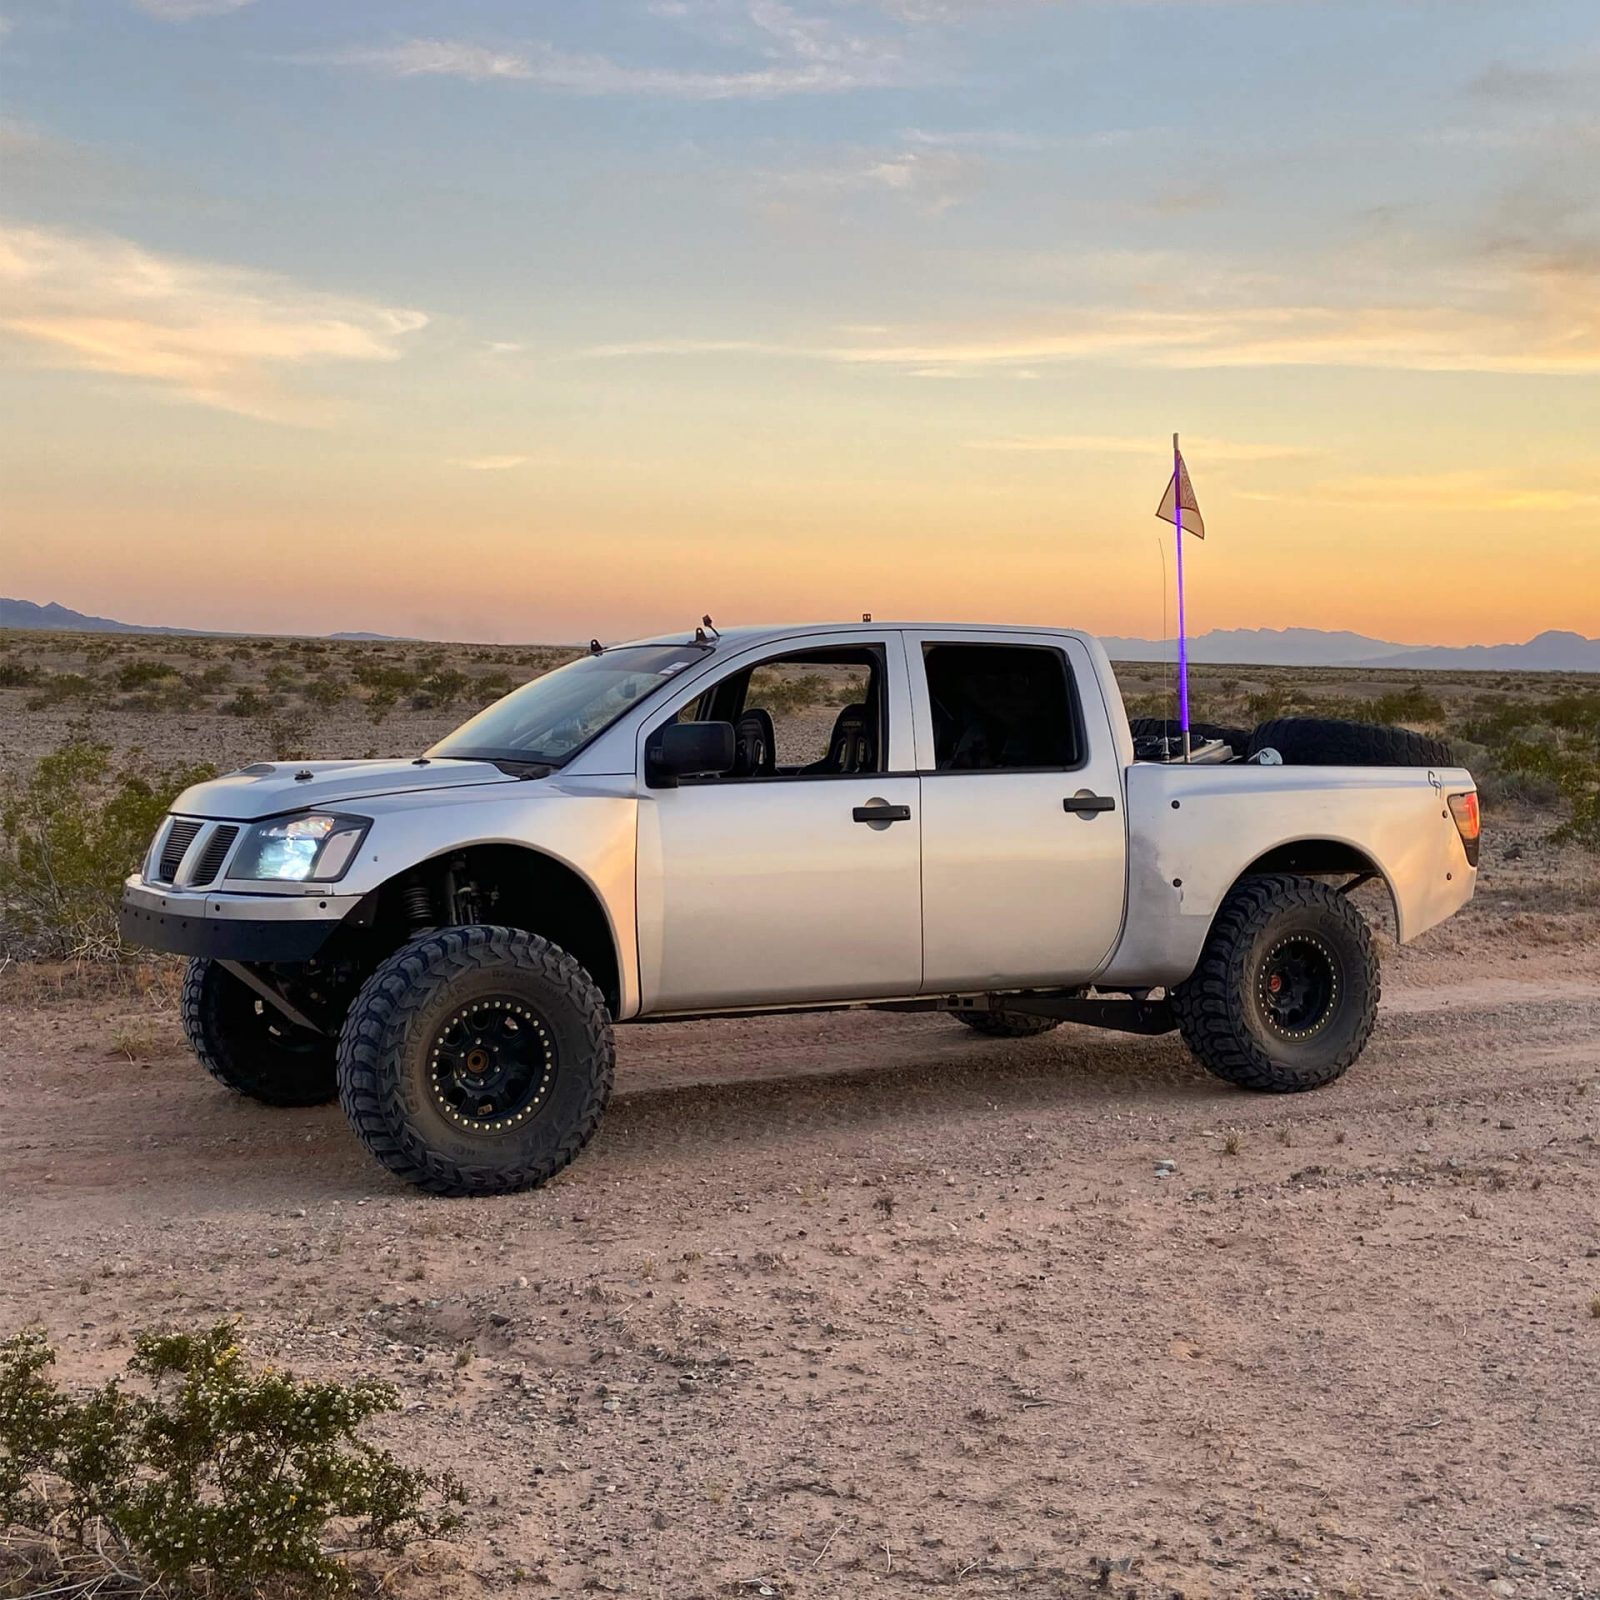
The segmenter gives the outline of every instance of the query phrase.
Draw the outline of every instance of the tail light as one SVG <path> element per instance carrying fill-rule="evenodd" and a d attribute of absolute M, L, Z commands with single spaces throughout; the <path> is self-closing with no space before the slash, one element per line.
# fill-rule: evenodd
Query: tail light
<path fill-rule="evenodd" d="M 1469 865 L 1476 868 L 1479 860 L 1481 835 L 1481 824 L 1478 797 L 1475 791 L 1448 795 L 1448 806 L 1462 840 Z"/>

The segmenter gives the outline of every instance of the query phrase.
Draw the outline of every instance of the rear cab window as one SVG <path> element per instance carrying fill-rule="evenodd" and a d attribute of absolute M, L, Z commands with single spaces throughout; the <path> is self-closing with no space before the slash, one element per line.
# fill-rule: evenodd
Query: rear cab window
<path fill-rule="evenodd" d="M 932 732 L 932 762 L 923 753 L 922 770 L 953 772 L 1071 770 L 1084 764 L 1086 751 L 1078 699 L 1066 655 L 1060 650 L 1046 645 L 926 640 L 921 647 Z"/>

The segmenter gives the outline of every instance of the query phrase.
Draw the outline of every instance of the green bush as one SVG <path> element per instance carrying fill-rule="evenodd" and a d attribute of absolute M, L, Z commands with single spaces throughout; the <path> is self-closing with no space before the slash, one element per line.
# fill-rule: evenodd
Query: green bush
<path fill-rule="evenodd" d="M 37 680 L 39 692 L 29 699 L 28 708 L 33 710 L 49 708 L 73 700 L 89 701 L 100 698 L 103 687 L 92 678 L 80 673 L 42 673 Z"/>
<path fill-rule="evenodd" d="M 28 776 L 10 778 L 0 789 L 0 951 L 55 956 L 112 955 L 118 952 L 117 917 L 122 879 L 134 870 L 178 791 L 215 774 L 209 766 L 167 771 L 155 769 L 137 755 L 113 764 L 109 747 L 78 738 L 36 761 Z"/>
<path fill-rule="evenodd" d="M 222 709 L 227 714 L 243 718 L 261 718 L 271 711 L 271 702 L 257 690 L 251 687 L 243 687 L 234 696 Z"/>
<path fill-rule="evenodd" d="M 179 677 L 178 671 L 169 663 L 147 660 L 135 660 L 119 668 L 114 676 L 118 689 L 130 691 L 151 687 Z"/>
<path fill-rule="evenodd" d="M 21 662 L 7 661 L 0 661 L 0 688 L 12 688 L 29 686 L 37 680 L 38 674 L 36 669 Z"/>
<path fill-rule="evenodd" d="M 131 1579 L 144 1594 L 232 1600 L 271 1593 L 316 1598 L 351 1593 L 353 1577 L 334 1545 L 400 1553 L 409 1542 L 453 1530 L 464 1495 L 454 1479 L 413 1470 L 357 1435 L 369 1418 L 398 1408 L 394 1390 L 378 1382 L 302 1382 L 269 1366 L 253 1371 L 237 1344 L 235 1325 L 224 1322 L 200 1333 L 147 1333 L 137 1336 L 127 1373 L 78 1398 L 61 1392 L 49 1374 L 55 1354 L 38 1331 L 22 1332 L 0 1345 L 0 1523 L 69 1542 L 85 1555 L 114 1554 L 105 1575 Z"/>

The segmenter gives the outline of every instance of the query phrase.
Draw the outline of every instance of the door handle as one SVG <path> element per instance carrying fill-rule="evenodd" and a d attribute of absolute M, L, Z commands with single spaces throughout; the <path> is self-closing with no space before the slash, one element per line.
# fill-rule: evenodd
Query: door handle
<path fill-rule="evenodd" d="M 1116 803 L 1114 796 L 1100 795 L 1084 790 L 1063 799 L 1063 807 L 1066 812 L 1082 815 L 1113 811 Z"/>
<path fill-rule="evenodd" d="M 893 805 L 880 800 L 874 800 L 864 805 L 854 807 L 852 813 L 854 821 L 871 825 L 882 826 L 899 821 L 910 821 L 911 809 L 906 805 Z"/>

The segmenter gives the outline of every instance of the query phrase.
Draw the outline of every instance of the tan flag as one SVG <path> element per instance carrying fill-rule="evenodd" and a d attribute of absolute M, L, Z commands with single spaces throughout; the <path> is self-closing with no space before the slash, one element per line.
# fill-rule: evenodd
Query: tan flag
<path fill-rule="evenodd" d="M 1158 518 L 1179 525 L 1178 508 L 1182 511 L 1181 527 L 1201 539 L 1205 538 L 1204 524 L 1183 457 L 1178 453 L 1174 473 L 1168 484 L 1157 511 Z"/>

